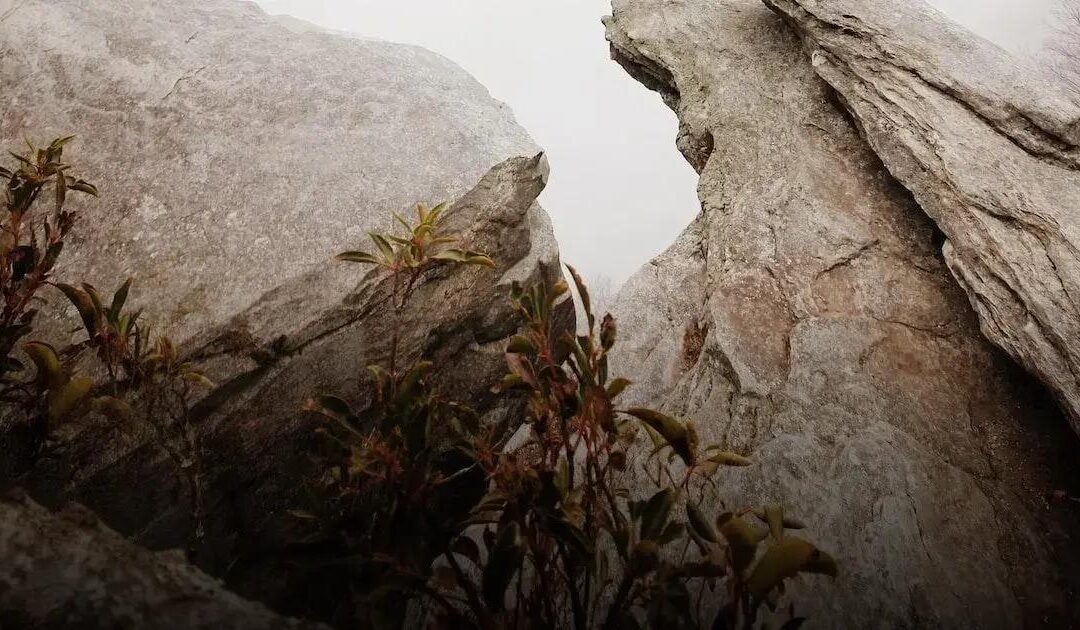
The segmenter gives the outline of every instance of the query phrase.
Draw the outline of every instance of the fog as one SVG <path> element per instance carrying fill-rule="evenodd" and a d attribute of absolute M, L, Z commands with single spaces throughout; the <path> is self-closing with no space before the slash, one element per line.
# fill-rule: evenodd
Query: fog
<path fill-rule="evenodd" d="M 449 57 L 474 75 L 497 98 L 510 104 L 519 122 L 548 153 L 553 171 L 550 183 L 541 200 L 553 220 L 564 260 L 581 268 L 587 276 L 620 283 L 645 262 L 667 247 L 698 211 L 695 174 L 675 149 L 676 117 L 657 97 L 632 79 L 610 58 L 600 17 L 610 11 L 609 0 L 322 0 L 262 0 L 259 4 L 270 13 L 288 14 L 327 28 L 388 40 L 421 45 Z M 935 5 L 956 21 L 1016 54 L 1037 54 L 1047 33 L 1052 0 L 932 0 Z"/>

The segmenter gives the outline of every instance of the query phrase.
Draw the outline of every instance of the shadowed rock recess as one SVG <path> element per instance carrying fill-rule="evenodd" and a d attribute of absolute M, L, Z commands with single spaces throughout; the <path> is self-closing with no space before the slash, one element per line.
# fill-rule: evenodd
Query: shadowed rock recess
<path fill-rule="evenodd" d="M 196 553 L 200 565 L 247 593 L 268 600 L 287 595 L 243 568 L 280 545 L 296 522 L 286 515 L 322 471 L 309 460 L 316 422 L 299 411 L 307 396 L 327 392 L 361 403 L 369 393 L 361 379 L 365 366 L 385 360 L 392 335 L 387 282 L 376 282 L 366 267 L 329 261 L 338 252 L 368 246 L 365 229 L 392 230 L 391 210 L 407 214 L 415 201 L 452 201 L 445 227 L 471 249 L 492 253 L 497 269 L 440 270 L 421 285 L 401 326 L 403 357 L 427 356 L 435 363 L 437 386 L 500 422 L 507 411 L 489 390 L 505 373 L 504 342 L 519 326 L 509 298 L 511 282 L 551 281 L 559 275 L 558 252 L 548 217 L 535 201 L 547 182 L 547 162 L 506 108 L 456 65 L 424 49 L 282 26 L 249 3 L 223 1 L 81 0 L 0 2 L 0 78 L 6 103 L 0 114 L 0 143 L 15 147 L 24 135 L 42 138 L 78 133 L 67 158 L 101 189 L 101 200 L 88 204 L 58 274 L 65 281 L 87 281 L 107 289 L 134 275 L 133 299 L 217 385 L 192 411 L 202 438 L 207 518 L 205 543 Z M 186 547 L 193 531 L 191 500 L 182 477 L 145 429 L 121 430 L 92 416 L 63 430 L 62 448 L 19 479 L 35 499 L 51 507 L 73 499 L 96 511 L 111 528 L 152 549 Z M 40 321 L 51 338 L 68 336 L 72 321 Z M 57 291 L 43 312 L 71 313 Z"/>
<path fill-rule="evenodd" d="M 700 174 L 701 213 L 671 248 L 639 271 L 620 292 L 613 310 L 621 325 L 613 371 L 635 380 L 628 397 L 696 420 L 702 440 L 753 453 L 754 466 L 723 474 L 720 483 L 732 507 L 775 500 L 806 521 L 816 541 L 839 558 L 842 573 L 834 586 L 794 589 L 792 599 L 814 627 L 1061 627 L 1078 622 L 1077 509 L 1046 506 L 1045 493 L 1055 488 L 1077 489 L 1077 441 L 1046 392 L 980 335 L 979 320 L 949 267 L 971 293 L 988 335 L 1042 376 L 1068 406 L 1077 386 L 1068 377 L 1080 321 L 1068 296 L 1075 257 L 1067 212 L 1076 207 L 1073 105 L 1057 100 L 1042 108 L 1021 89 L 1003 91 L 1005 60 L 987 44 L 944 24 L 944 17 L 897 2 L 774 2 L 823 51 L 808 57 L 797 33 L 758 0 L 616 0 L 606 24 L 613 57 L 676 111 L 680 122 L 677 146 Z M 895 30 L 927 28 L 919 43 L 874 44 L 893 32 L 873 21 L 886 14 Z"/>
<path fill-rule="evenodd" d="M 0 618 L 10 628 L 71 628 L 108 630 L 117 628 L 252 629 L 326 629 L 323 625 L 282 618 L 259 604 L 248 602 L 225 590 L 220 583 L 190 566 L 182 553 L 154 553 L 137 546 L 103 526 L 92 512 L 75 504 L 54 515 L 23 495 L 0 497 L 0 581 Z"/>

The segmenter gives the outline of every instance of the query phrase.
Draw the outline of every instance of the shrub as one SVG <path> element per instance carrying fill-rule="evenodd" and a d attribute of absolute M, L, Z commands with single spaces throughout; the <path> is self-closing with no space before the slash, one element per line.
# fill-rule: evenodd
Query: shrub
<path fill-rule="evenodd" d="M 54 268 L 79 215 L 67 207 L 68 193 L 74 191 L 95 196 L 98 192 L 93 185 L 69 175 L 71 167 L 62 161 L 65 146 L 73 137 L 57 138 L 45 148 L 38 148 L 28 141 L 26 154 L 9 153 L 17 162 L 13 169 L 0 167 L 0 177 L 4 182 L 5 211 L 0 220 L 0 348 L 0 400 L 7 409 L 5 417 L 13 415 L 12 407 L 20 409 L 24 415 L 10 431 L 21 435 L 26 460 L 37 457 L 45 445 L 50 428 L 71 412 L 89 392 L 89 379 L 70 377 L 61 364 L 59 357 L 51 347 L 38 343 L 26 344 L 24 355 L 38 367 L 36 378 L 28 379 L 23 376 L 28 366 L 14 354 L 19 342 L 30 333 L 38 311 L 36 307 L 42 289 L 49 284 Z M 53 202 L 42 212 L 39 203 L 51 193 Z"/>
<path fill-rule="evenodd" d="M 198 460 L 198 434 L 187 415 L 193 387 L 209 383 L 194 367 L 181 361 L 172 342 L 166 336 L 153 337 L 149 327 L 140 321 L 140 314 L 125 309 L 132 281 L 125 281 L 108 301 L 89 283 L 78 287 L 52 281 L 52 272 L 80 215 L 66 206 L 69 190 L 97 196 L 96 187 L 67 173 L 73 168 L 62 161 L 64 148 L 74 137 L 56 138 L 47 148 L 38 149 L 28 141 L 28 154 L 10 154 L 19 162 L 14 170 L 0 167 L 0 178 L 6 179 L 6 209 L 0 239 L 0 287 L 4 306 L 0 316 L 0 402 L 4 402 L 4 444 L 26 454 L 6 475 L 12 478 L 42 456 L 60 424 L 95 411 L 125 429 L 137 430 L 142 422 L 151 429 L 154 443 L 166 451 L 187 483 L 193 506 L 196 542 L 202 538 L 202 496 Z M 30 334 L 37 310 L 31 306 L 42 299 L 41 290 L 50 285 L 59 290 L 76 309 L 88 338 L 82 342 L 60 350 L 38 340 L 22 344 L 23 352 L 37 370 L 32 379 L 25 376 L 29 368 L 14 354 L 20 340 Z M 104 370 L 104 379 L 75 374 L 75 366 Z M 54 200 L 47 212 L 40 212 L 38 202 L 50 191 Z M 81 358 L 84 350 L 92 349 L 97 365 L 89 365 Z"/>
<path fill-rule="evenodd" d="M 786 532 L 801 526 L 776 506 L 707 516 L 697 505 L 722 467 L 751 464 L 743 455 L 701 446 L 693 423 L 644 408 L 618 409 L 616 399 L 631 383 L 609 375 L 608 354 L 617 342 L 616 321 L 608 314 L 597 324 L 584 283 L 570 267 L 588 322 L 588 334 L 579 337 L 557 330 L 552 320 L 556 304 L 570 293 L 567 283 L 513 288 L 511 297 L 524 327 L 505 350 L 508 373 L 497 391 L 523 393 L 528 436 L 526 446 L 507 453 L 499 437 L 481 429 L 475 412 L 440 395 L 428 379 L 431 365 L 423 361 L 399 369 L 396 334 L 385 366 L 369 367 L 376 394 L 368 407 L 357 411 L 340 398 L 322 396 L 307 404 L 329 421 L 323 429 L 338 447 L 336 463 L 321 490 L 323 514 L 295 513 L 329 531 L 342 546 L 354 608 L 352 621 L 363 627 L 401 626 L 408 619 L 449 627 L 720 627 L 753 626 L 762 603 L 775 610 L 784 581 L 798 573 L 836 574 L 835 561 L 810 543 Z M 407 308 L 412 287 L 436 264 L 491 264 L 489 257 L 464 250 L 431 254 L 430 244 L 454 241 L 438 234 L 442 205 L 434 220 L 421 206 L 416 226 L 397 218 L 409 232 L 406 236 L 370 235 L 380 253 L 347 252 L 339 259 L 381 266 L 390 275 L 396 312 Z M 482 489 L 463 511 L 460 500 L 471 493 L 453 484 L 478 473 Z M 720 610 L 704 601 L 706 591 L 722 595 Z M 638 495 L 632 489 L 651 485 L 653 491 Z M 631 484 L 635 475 L 649 480 Z"/>
<path fill-rule="evenodd" d="M 437 267 L 496 266 L 488 255 L 455 246 L 459 238 L 444 232 L 445 204 L 429 209 L 419 205 L 414 223 L 395 215 L 403 234 L 370 234 L 375 250 L 340 253 L 339 260 L 376 266 L 389 286 L 394 322 L 389 357 L 368 369 L 374 396 L 361 410 L 334 396 L 314 397 L 305 407 L 324 418 L 331 467 L 314 486 L 316 512 L 293 512 L 332 544 L 306 550 L 310 570 L 340 577 L 349 604 L 335 620 L 367 627 L 401 626 L 407 621 L 453 627 L 753 627 L 762 604 L 775 610 L 785 581 L 799 573 L 836 574 L 835 562 L 812 544 L 787 532 L 802 526 L 776 506 L 708 515 L 699 508 L 723 467 L 750 465 L 745 456 L 700 444 L 694 424 L 651 409 L 618 407 L 617 400 L 632 383 L 609 373 L 608 355 L 617 342 L 616 321 L 608 314 L 597 323 L 586 286 L 569 267 L 589 328 L 578 338 L 554 325 L 556 306 L 571 293 L 567 282 L 511 289 L 522 330 L 509 341 L 505 356 L 508 372 L 496 392 L 518 397 L 527 431 L 526 444 L 510 451 L 504 437 L 484 428 L 476 411 L 441 394 L 431 381 L 432 365 L 422 359 L 402 366 L 399 323 L 417 288 Z M 25 428 L 32 457 L 40 456 L 57 425 L 93 412 L 131 431 L 146 428 L 189 486 L 196 548 L 204 535 L 200 432 L 189 413 L 195 390 L 210 383 L 164 336 L 154 336 L 137 311 L 128 310 L 129 279 L 107 299 L 94 286 L 53 283 L 52 272 L 79 215 L 65 207 L 69 190 L 96 195 L 94 186 L 70 176 L 62 152 L 71 137 L 16 157 L 17 170 L 0 169 L 7 182 L 0 248 L 0 401 L 4 402 L 5 439 Z M 22 343 L 23 355 L 36 367 L 33 376 L 15 351 L 31 330 L 42 288 L 53 284 L 77 310 L 87 339 L 61 351 L 41 342 Z M 54 204 L 41 217 L 34 213 L 38 200 L 51 190 Z"/>

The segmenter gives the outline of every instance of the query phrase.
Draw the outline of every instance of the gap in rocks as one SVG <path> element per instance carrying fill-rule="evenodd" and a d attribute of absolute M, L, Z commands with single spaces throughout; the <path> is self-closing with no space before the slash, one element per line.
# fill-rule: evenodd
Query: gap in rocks
<path fill-rule="evenodd" d="M 610 0 L 554 0 L 538 5 L 482 0 L 466 3 L 436 3 L 429 0 L 407 0 L 391 3 L 364 0 L 260 0 L 258 4 L 271 14 L 287 14 L 325 28 L 419 45 L 450 58 L 511 107 L 518 121 L 548 154 L 552 177 L 540 201 L 552 219 L 564 262 L 574 265 L 598 294 L 612 295 L 629 276 L 673 241 L 700 210 L 695 192 L 697 177 L 672 145 L 678 123 L 673 113 L 651 94 L 645 91 L 610 58 L 600 18 L 610 12 Z"/>

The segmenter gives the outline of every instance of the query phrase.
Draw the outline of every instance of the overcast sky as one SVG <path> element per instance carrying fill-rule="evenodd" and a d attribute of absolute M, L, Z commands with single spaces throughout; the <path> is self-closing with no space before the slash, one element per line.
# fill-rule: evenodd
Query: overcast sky
<path fill-rule="evenodd" d="M 677 118 L 658 98 L 624 73 L 610 58 L 600 17 L 611 11 L 608 0 L 258 0 L 268 12 L 291 15 L 330 29 L 425 46 L 454 60 L 480 80 L 495 97 L 510 104 L 519 122 L 548 153 L 552 169 L 551 182 L 541 201 L 553 220 L 564 259 L 591 277 L 605 276 L 618 283 L 668 246 L 697 212 L 696 176 L 674 147 Z M 1045 37 L 1052 0 L 930 0 L 936 6 L 967 27 L 1017 53 L 1036 53 Z"/>

